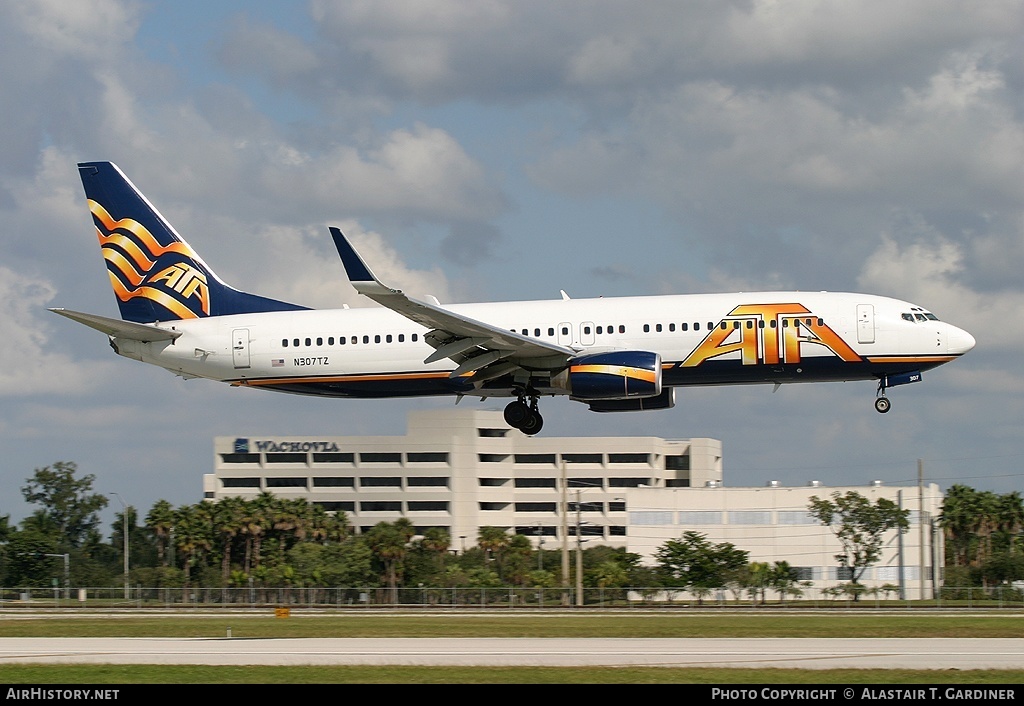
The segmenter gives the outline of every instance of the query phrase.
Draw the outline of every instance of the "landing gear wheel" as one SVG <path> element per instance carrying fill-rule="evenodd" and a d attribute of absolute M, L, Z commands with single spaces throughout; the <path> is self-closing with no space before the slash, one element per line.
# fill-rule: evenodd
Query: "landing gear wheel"
<path fill-rule="evenodd" d="M 888 412 L 891 408 L 891 403 L 885 396 L 877 397 L 874 404 L 876 411 L 883 414 Z"/>
<path fill-rule="evenodd" d="M 519 428 L 524 434 L 532 436 L 540 432 L 543 426 L 543 419 L 539 412 L 531 410 L 527 418 L 519 427 Z"/>
<path fill-rule="evenodd" d="M 522 426 L 531 415 L 531 411 L 528 405 L 522 400 L 517 400 L 509 403 L 505 408 L 504 413 L 504 420 L 508 425 L 519 430 Z"/>
<path fill-rule="evenodd" d="M 538 434 L 543 426 L 543 418 L 539 412 L 536 397 L 531 397 L 531 402 L 527 404 L 525 396 L 515 401 L 509 403 L 504 410 L 504 418 L 506 423 L 528 435 Z"/>

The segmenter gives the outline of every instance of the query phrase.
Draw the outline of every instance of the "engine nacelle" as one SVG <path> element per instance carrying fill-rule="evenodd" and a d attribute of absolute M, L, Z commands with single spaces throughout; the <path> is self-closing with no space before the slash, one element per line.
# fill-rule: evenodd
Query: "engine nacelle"
<path fill-rule="evenodd" d="M 572 399 L 586 402 L 593 401 L 656 397 L 662 393 L 662 362 L 659 354 L 647 351 L 612 351 L 603 353 L 587 354 L 571 359 L 566 370 L 551 380 L 553 385 L 566 390 Z"/>
<path fill-rule="evenodd" d="M 589 403 L 590 411 L 605 413 L 610 412 L 645 411 L 673 408 L 675 404 L 675 388 L 667 387 L 658 395 L 653 397 L 633 398 L 622 400 L 611 400 L 593 401 Z"/>

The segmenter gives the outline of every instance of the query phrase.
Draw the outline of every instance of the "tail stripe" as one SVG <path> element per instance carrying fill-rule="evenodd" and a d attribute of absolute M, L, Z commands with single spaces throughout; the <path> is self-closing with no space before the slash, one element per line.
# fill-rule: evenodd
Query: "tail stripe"
<path fill-rule="evenodd" d="M 162 291 L 149 287 L 140 287 L 133 290 L 127 289 L 117 276 L 112 271 L 109 275 L 115 295 L 120 301 L 126 302 L 137 297 L 146 298 L 159 304 L 176 314 L 181 319 L 199 318 L 197 314 L 190 309 Z"/>
<path fill-rule="evenodd" d="M 182 319 L 197 318 L 199 314 L 166 292 L 148 286 L 140 287 L 157 264 L 160 257 L 166 254 L 177 254 L 194 261 L 198 257 L 185 242 L 175 241 L 166 246 L 161 245 L 147 228 L 132 218 L 123 218 L 115 221 L 101 204 L 89 198 L 89 208 L 98 223 L 96 230 L 115 294 L 120 301 L 125 302 L 137 297 L 148 299 L 164 307 Z M 186 299 L 194 296 L 198 298 L 204 314 L 209 315 L 209 298 L 205 275 L 180 262 L 176 267 L 169 268 L 149 280 L 165 281 Z M 182 286 L 173 286 L 180 280 L 191 281 L 192 285 L 186 289 Z"/>
<path fill-rule="evenodd" d="M 96 235 L 122 318 L 126 321 L 137 323 L 276 311 L 297 311 L 304 307 L 236 290 L 220 280 L 145 197 L 115 165 L 109 162 L 86 162 L 78 164 Z"/>

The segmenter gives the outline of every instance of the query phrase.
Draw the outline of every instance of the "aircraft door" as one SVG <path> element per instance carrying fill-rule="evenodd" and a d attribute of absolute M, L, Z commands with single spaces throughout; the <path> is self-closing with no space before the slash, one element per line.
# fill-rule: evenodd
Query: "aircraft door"
<path fill-rule="evenodd" d="M 865 304 L 857 305 L 857 332 L 858 342 L 864 344 L 875 343 L 874 309 L 873 305 Z"/>
<path fill-rule="evenodd" d="M 571 323 L 567 322 L 562 322 L 558 324 L 557 333 L 557 341 L 559 345 L 566 346 L 571 346 L 573 342 L 573 328 Z"/>
<path fill-rule="evenodd" d="M 249 333 L 249 329 L 235 329 L 232 333 L 232 357 L 235 369 L 250 368 L 250 351 L 249 346 L 250 340 Z"/>
<path fill-rule="evenodd" d="M 595 333 L 595 327 L 593 322 L 587 321 L 582 323 L 581 322 L 579 340 L 581 345 L 586 346 L 590 346 L 594 345 L 596 340 Z"/>

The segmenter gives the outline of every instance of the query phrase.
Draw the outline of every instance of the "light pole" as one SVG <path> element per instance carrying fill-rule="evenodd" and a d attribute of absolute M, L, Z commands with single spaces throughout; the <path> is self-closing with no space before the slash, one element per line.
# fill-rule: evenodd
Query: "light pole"
<path fill-rule="evenodd" d="M 581 493 L 582 489 L 577 488 L 575 493 L 576 495 L 576 604 L 578 608 L 584 606 L 583 597 L 582 544 L 581 533 Z"/>
<path fill-rule="evenodd" d="M 118 493 L 112 492 L 111 494 L 117 497 L 122 507 L 123 513 L 123 554 L 124 576 L 124 596 L 125 600 L 129 600 L 130 596 L 129 573 L 129 531 L 127 505 Z"/>

